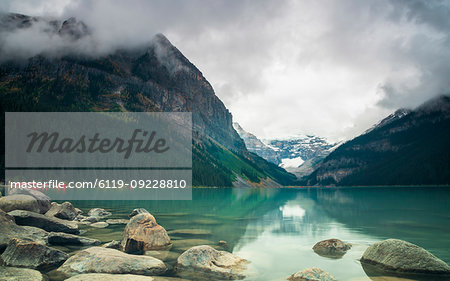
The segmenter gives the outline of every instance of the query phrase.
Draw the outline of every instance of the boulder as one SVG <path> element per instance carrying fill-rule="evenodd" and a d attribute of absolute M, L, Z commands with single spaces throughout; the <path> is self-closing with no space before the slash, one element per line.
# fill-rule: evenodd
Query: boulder
<path fill-rule="evenodd" d="M 179 256 L 177 260 L 176 269 L 177 275 L 183 278 L 198 280 L 237 280 L 246 278 L 245 272 L 247 268 L 248 261 L 240 258 L 228 252 L 222 251 L 218 251 L 209 246 L 204 245 L 191 248 Z"/>
<path fill-rule="evenodd" d="M 1 256 L 1 258 L 6 266 L 23 267 L 41 270 L 48 270 L 61 264 L 69 257 L 67 254 L 61 251 L 36 242 L 28 239 L 13 238 L 9 242 L 7 247 Z"/>
<path fill-rule="evenodd" d="M 61 204 L 55 203 L 57 202 L 52 202 L 50 210 L 45 213 L 46 216 L 54 217 L 67 220 L 74 220 L 80 213 L 81 215 L 80 211 L 73 207 L 73 205 L 69 202 L 64 202 Z"/>
<path fill-rule="evenodd" d="M 135 216 L 136 215 L 144 213 L 149 213 L 146 209 L 142 208 L 136 208 L 138 209 L 134 209 L 129 215 L 129 218 L 131 218 Z"/>
<path fill-rule="evenodd" d="M 25 234 L 23 235 L 17 236 L 14 238 L 26 238 L 42 244 L 48 244 L 48 239 L 49 233 L 46 231 L 40 228 L 31 226 L 19 226 L 21 229 Z"/>
<path fill-rule="evenodd" d="M 0 254 L 4 250 L 9 242 L 13 238 L 28 238 L 41 243 L 45 244 L 47 241 L 47 237 L 48 233 L 45 231 L 35 227 L 19 226 L 15 223 L 13 217 L 0 210 Z"/>
<path fill-rule="evenodd" d="M 107 217 L 112 215 L 112 213 L 105 210 L 101 208 L 93 208 L 88 212 L 88 216 L 92 216 L 97 218 L 98 219 L 106 218 Z"/>
<path fill-rule="evenodd" d="M 119 251 L 121 244 L 121 242 L 116 240 L 113 240 L 113 241 L 106 243 L 103 245 L 101 246 L 105 248 L 118 249 Z"/>
<path fill-rule="evenodd" d="M 0 280 L 5 281 L 43 281 L 47 280 L 39 271 L 31 269 L 26 268 L 6 267 L 0 266 Z"/>
<path fill-rule="evenodd" d="M 387 271 L 402 273 L 440 274 L 450 275 L 450 266 L 421 247 L 405 241 L 396 239 L 388 239 L 376 243 L 370 246 L 364 253 L 361 259 L 361 262 L 377 266 L 379 269 Z"/>
<path fill-rule="evenodd" d="M 122 250 L 128 253 L 142 253 L 149 250 L 163 249 L 170 245 L 171 241 L 165 229 L 161 226 L 157 224 L 155 218 L 149 213 L 142 213 L 132 217 L 124 229 L 123 238 L 121 244 Z"/>
<path fill-rule="evenodd" d="M 40 212 L 39 204 L 35 198 L 29 195 L 19 194 L 13 194 L 15 195 L 10 195 L 0 198 L 0 207 L 3 211 L 8 212 L 15 210 L 25 210 L 38 213 Z"/>
<path fill-rule="evenodd" d="M 62 232 L 74 234 L 79 234 L 78 226 L 75 222 L 71 222 L 53 217 L 49 217 L 44 215 L 22 210 L 17 210 L 7 213 L 11 216 L 14 217 L 15 221 L 18 225 L 34 226 L 45 230 L 51 232 Z"/>
<path fill-rule="evenodd" d="M 296 273 L 290 276 L 287 280 L 292 281 L 336 281 L 336 279 L 328 273 L 318 268 L 310 268 L 303 270 Z"/>
<path fill-rule="evenodd" d="M 342 241 L 338 239 L 327 239 L 329 240 L 324 240 L 319 242 L 315 244 L 313 248 L 314 252 L 321 256 L 327 257 L 330 258 L 340 258 L 351 248 L 351 244 L 347 243 L 345 243 Z"/>
<path fill-rule="evenodd" d="M 19 194 L 28 195 L 34 197 L 37 201 L 40 211 L 41 214 L 44 214 L 50 209 L 51 205 L 51 201 L 49 197 L 43 193 L 37 190 L 23 189 L 10 189 L 9 192 L 10 195 L 15 194 Z"/>
<path fill-rule="evenodd" d="M 74 275 L 88 273 L 130 274 L 147 275 L 160 275 L 166 272 L 167 268 L 163 262 L 155 258 L 147 256 L 139 256 L 127 254 L 117 250 L 100 247 L 92 247 L 78 252 L 67 260 L 62 266 L 57 269 L 58 272 L 71 276 Z"/>
<path fill-rule="evenodd" d="M 100 245 L 101 241 L 96 239 L 85 237 L 75 235 L 61 232 L 50 232 L 48 236 L 48 243 L 54 245 L 76 245 L 91 246 Z"/>

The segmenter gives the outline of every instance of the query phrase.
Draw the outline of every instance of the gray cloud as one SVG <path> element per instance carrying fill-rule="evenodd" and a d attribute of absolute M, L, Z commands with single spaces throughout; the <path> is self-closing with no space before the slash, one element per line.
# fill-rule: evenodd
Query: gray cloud
<path fill-rule="evenodd" d="M 348 138 L 362 132 L 392 111 L 400 107 L 413 107 L 434 96 L 449 92 L 450 56 L 450 6 L 449 1 L 387 0 L 294 1 L 290 0 L 235 1 L 203 0 L 145 1 L 68 0 L 64 1 L 3 1 L 0 5 L 1 10 L 41 16 L 64 18 L 75 16 L 86 23 L 92 30 L 92 35 L 76 44 L 54 37 L 40 37 L 42 29 L 27 33 L 2 36 L 2 49 L 11 50 L 10 56 L 22 53 L 28 56 L 43 52 L 58 54 L 62 49 L 100 55 L 118 48 L 148 44 L 155 33 L 164 33 L 205 75 L 239 123 L 256 135 L 266 138 L 302 133 L 316 134 L 335 139 Z"/>

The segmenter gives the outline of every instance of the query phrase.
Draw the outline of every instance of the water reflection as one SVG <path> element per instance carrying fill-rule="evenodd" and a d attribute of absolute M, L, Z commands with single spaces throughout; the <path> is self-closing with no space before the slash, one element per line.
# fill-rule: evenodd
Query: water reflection
<path fill-rule="evenodd" d="M 125 218 L 132 209 L 140 207 L 149 210 L 168 231 L 175 231 L 171 236 L 174 242 L 168 263 L 175 263 L 176 256 L 189 247 L 198 244 L 209 244 L 219 249 L 226 249 L 218 245 L 219 240 L 227 241 L 227 249 L 238 255 L 251 261 L 251 270 L 256 273 L 247 280 L 284 280 L 293 273 L 309 267 L 318 267 L 329 272 L 339 280 L 370 280 L 359 261 L 365 249 L 374 242 L 388 238 L 397 238 L 409 241 L 427 249 L 448 263 L 450 259 L 450 235 L 449 212 L 450 192 L 442 188 L 346 188 L 342 189 L 193 189 L 193 201 L 131 201 L 79 202 L 75 204 L 86 210 L 93 207 L 103 207 L 111 210 L 116 218 Z M 313 252 L 312 247 L 316 242 L 331 238 L 337 238 L 354 245 L 341 259 L 332 259 L 320 256 Z M 122 227 L 111 229 L 91 229 L 89 233 L 102 240 L 120 239 Z M 374 275 L 371 280 L 388 280 L 387 277 Z M 176 230 L 194 229 L 191 231 L 176 231 Z"/>

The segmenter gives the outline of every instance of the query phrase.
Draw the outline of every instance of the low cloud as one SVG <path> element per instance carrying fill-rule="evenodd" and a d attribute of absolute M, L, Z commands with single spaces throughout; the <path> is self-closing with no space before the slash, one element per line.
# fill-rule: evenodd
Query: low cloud
<path fill-rule="evenodd" d="M 414 107 L 434 96 L 449 93 L 450 85 L 450 6 L 449 1 L 387 0 L 374 1 L 368 0 L 313 1 L 275 0 L 249 1 L 203 1 L 199 0 L 151 1 L 138 0 L 130 1 L 79 0 L 73 1 L 5 1 L 0 4 L 1 11 L 64 19 L 74 16 L 88 25 L 91 35 L 75 43 L 59 36 L 46 35 L 44 26 L 37 25 L 31 30 L 0 34 L 0 44 L 3 56 L 30 56 L 41 53 L 60 54 L 67 51 L 101 55 L 117 49 L 148 44 L 156 33 L 163 33 L 202 71 L 238 122 L 251 132 L 263 138 L 271 138 L 303 133 L 324 136 L 334 140 L 350 138 L 362 132 L 391 112 L 400 107 Z"/>

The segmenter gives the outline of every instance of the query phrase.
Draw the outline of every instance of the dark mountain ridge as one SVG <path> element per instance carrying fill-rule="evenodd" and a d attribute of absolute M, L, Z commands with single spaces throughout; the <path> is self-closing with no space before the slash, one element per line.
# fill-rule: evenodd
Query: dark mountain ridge
<path fill-rule="evenodd" d="M 325 158 L 318 168 L 307 178 L 305 184 L 312 185 L 438 185 L 450 185 L 450 96 L 441 96 L 431 100 L 411 111 L 403 109 L 395 118 L 389 117 L 370 130 L 358 137 L 342 145 Z"/>
<path fill-rule="evenodd" d="M 247 151 L 244 143 L 232 126 L 232 116 L 220 99 L 216 96 L 212 87 L 200 71 L 162 34 L 157 34 L 147 46 L 118 50 L 109 55 L 94 57 L 78 54 L 69 54 L 59 57 L 49 57 L 43 54 L 35 56 L 24 61 L 9 60 L 0 64 L 0 90 L 2 117 L 6 111 L 140 111 L 167 112 L 192 112 L 193 120 L 193 185 L 222 186 L 231 186 L 237 177 L 258 185 L 263 182 L 275 181 L 285 184 L 292 183 L 295 177 L 257 156 Z M 76 30 L 65 34 L 71 34 L 71 41 L 89 35 L 89 28 L 74 19 L 68 19 L 52 31 L 61 36 L 61 30 Z M 40 19 L 14 14 L 0 21 L 10 28 L 27 28 Z M 84 33 L 74 32 L 85 29 Z"/>

